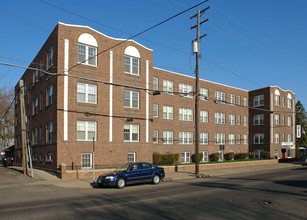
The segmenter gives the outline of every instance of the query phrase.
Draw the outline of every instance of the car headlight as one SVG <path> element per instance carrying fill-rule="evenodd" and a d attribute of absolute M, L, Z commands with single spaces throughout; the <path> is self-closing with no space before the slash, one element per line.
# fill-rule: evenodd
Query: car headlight
<path fill-rule="evenodd" d="M 107 176 L 105 179 L 107 180 L 114 181 L 114 176 Z"/>

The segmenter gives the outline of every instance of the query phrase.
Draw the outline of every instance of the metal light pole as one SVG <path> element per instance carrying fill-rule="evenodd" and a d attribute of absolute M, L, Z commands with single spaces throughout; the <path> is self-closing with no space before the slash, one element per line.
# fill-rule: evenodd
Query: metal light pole
<path fill-rule="evenodd" d="M 95 144 L 94 146 L 95 137 L 93 137 L 93 154 L 92 158 L 93 162 L 92 165 L 93 163 L 93 183 L 95 183 Z"/>

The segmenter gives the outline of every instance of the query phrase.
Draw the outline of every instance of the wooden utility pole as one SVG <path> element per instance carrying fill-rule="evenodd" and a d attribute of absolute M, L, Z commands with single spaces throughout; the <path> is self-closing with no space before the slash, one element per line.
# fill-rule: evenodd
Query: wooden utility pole
<path fill-rule="evenodd" d="M 22 156 L 22 161 L 23 173 L 26 175 L 28 172 L 28 167 L 27 162 L 28 164 L 27 158 L 27 154 L 26 131 L 27 133 L 26 126 L 26 121 L 25 123 L 26 117 L 25 110 L 24 91 L 24 84 L 23 80 L 21 80 L 19 81 L 20 91 L 19 95 L 20 105 L 21 123 L 21 138 Z"/>
<path fill-rule="evenodd" d="M 195 105 L 195 174 L 199 176 L 199 154 L 200 136 L 199 123 L 200 119 L 199 100 L 200 91 L 199 82 L 199 62 L 200 54 L 199 49 L 200 39 L 206 36 L 206 34 L 200 36 L 200 25 L 205 22 L 209 20 L 208 19 L 204 20 L 205 21 L 200 22 L 200 18 L 203 13 L 210 8 L 210 6 L 205 9 L 201 11 L 197 9 L 197 14 L 194 14 L 196 15 L 190 17 L 190 19 L 197 17 L 197 25 L 196 25 L 190 28 L 192 29 L 197 28 L 196 35 L 197 35 L 195 40 L 193 40 L 193 51 L 196 55 L 196 68 L 195 72 L 196 76 L 196 84 Z"/>

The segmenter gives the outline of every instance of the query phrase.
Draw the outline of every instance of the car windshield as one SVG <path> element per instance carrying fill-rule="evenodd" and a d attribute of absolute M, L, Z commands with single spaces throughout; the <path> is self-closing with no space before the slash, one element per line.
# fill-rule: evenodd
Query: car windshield
<path fill-rule="evenodd" d="M 115 169 L 115 171 L 127 171 L 128 167 L 129 169 L 130 164 L 125 164 Z"/>

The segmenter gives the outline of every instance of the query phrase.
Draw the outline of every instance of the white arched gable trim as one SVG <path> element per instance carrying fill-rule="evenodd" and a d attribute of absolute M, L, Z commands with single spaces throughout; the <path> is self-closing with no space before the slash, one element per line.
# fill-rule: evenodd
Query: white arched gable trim
<path fill-rule="evenodd" d="M 80 35 L 78 41 L 80 43 L 96 47 L 98 47 L 98 44 L 95 38 L 91 35 L 87 33 L 83 33 L 85 34 Z"/>
<path fill-rule="evenodd" d="M 138 49 L 132 46 L 128 46 L 125 50 L 124 54 L 130 56 L 138 58 L 140 58 L 140 54 L 138 50 L 136 50 Z"/>
<path fill-rule="evenodd" d="M 292 99 L 292 97 L 290 93 L 287 95 L 288 100 L 289 99 Z"/>
<path fill-rule="evenodd" d="M 280 94 L 279 90 L 276 89 L 275 91 L 275 95 L 281 96 L 280 95 Z"/>

